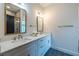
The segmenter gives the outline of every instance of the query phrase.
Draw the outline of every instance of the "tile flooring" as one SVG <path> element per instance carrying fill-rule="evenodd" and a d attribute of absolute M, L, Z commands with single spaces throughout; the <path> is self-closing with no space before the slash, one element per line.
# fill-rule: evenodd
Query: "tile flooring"
<path fill-rule="evenodd" d="M 59 51 L 51 48 L 46 52 L 45 56 L 72 56 L 72 55 Z"/>

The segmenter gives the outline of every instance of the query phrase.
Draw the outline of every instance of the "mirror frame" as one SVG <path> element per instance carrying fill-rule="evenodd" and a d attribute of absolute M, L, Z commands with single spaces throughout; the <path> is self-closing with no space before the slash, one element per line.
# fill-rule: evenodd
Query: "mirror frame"
<path fill-rule="evenodd" d="M 7 34 L 6 25 L 7 24 L 6 21 L 6 4 L 8 3 L 4 3 L 4 33 L 5 35 L 10 35 L 21 34 L 25 34 L 27 31 L 26 26 L 27 28 L 27 12 L 24 8 L 23 10 L 22 8 L 15 5 L 13 6 L 19 7 L 17 8 L 21 8 L 20 9 L 25 11 L 25 32 L 15 33 L 16 32 L 8 34 Z M 11 3 L 10 2 L 10 4 L 11 4 Z M 13 5 L 13 4 L 12 3 L 12 5 Z"/>
<path fill-rule="evenodd" d="M 21 32 L 18 34 L 23 34 L 27 33 L 27 28 L 26 30 L 27 26 L 27 11 L 23 9 L 20 9 L 25 11 L 25 32 Z"/>
<path fill-rule="evenodd" d="M 44 21 L 43 17 L 37 16 L 36 20 L 37 26 L 37 32 L 41 32 L 41 34 L 44 30 Z M 41 25 L 41 31 L 39 26 L 40 24 L 39 23 L 39 19 L 41 19 L 42 23 L 41 21 L 42 25 L 41 23 L 42 27 Z"/>

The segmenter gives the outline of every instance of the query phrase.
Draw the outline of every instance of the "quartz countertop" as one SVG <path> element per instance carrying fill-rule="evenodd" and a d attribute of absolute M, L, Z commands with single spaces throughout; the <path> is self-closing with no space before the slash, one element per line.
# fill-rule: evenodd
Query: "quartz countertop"
<path fill-rule="evenodd" d="M 40 38 L 47 36 L 49 34 L 44 33 L 46 34 L 42 34 L 34 37 L 30 35 L 28 35 L 24 37 L 23 38 L 23 39 L 14 40 L 10 40 L 2 42 L 0 42 L 0 53 L 3 53 L 10 50 L 23 45 L 31 42 L 39 39 Z"/>

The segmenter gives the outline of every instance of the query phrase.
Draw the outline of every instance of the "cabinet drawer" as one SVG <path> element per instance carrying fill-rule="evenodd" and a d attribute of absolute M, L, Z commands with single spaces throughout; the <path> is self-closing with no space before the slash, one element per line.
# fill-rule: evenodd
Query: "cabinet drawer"
<path fill-rule="evenodd" d="M 41 46 L 38 50 L 38 56 L 44 56 L 44 55 L 48 50 L 50 47 L 46 45 Z"/>
<path fill-rule="evenodd" d="M 35 56 L 36 54 L 36 49 L 37 45 L 36 47 L 36 41 L 35 41 L 28 43 L 26 46 L 27 52 L 26 50 L 27 54 L 27 56 Z"/>
<path fill-rule="evenodd" d="M 38 56 L 42 56 L 44 52 L 45 48 L 44 45 L 39 47 L 37 53 L 38 51 Z"/>
<path fill-rule="evenodd" d="M 33 45 L 36 46 L 35 43 L 36 45 L 36 41 L 32 41 L 34 42 L 31 42 L 27 44 L 26 43 L 26 47 L 29 47 Z"/>
<path fill-rule="evenodd" d="M 39 46 L 45 43 L 45 39 L 43 38 L 39 39 L 37 42 L 38 47 Z"/>
<path fill-rule="evenodd" d="M 27 56 L 35 56 L 36 54 L 36 46 L 32 45 L 28 47 L 26 47 L 27 51 L 25 52 L 27 52 Z"/>

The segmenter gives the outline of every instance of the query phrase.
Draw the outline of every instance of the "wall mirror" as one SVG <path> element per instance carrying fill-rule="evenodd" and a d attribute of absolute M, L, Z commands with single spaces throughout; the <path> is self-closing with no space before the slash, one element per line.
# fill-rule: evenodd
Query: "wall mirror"
<path fill-rule="evenodd" d="M 4 21 L 5 19 L 5 34 L 16 34 L 25 33 L 26 31 L 26 22 L 27 18 L 26 20 L 27 16 L 26 18 L 27 14 L 26 16 L 26 11 L 23 9 L 19 7 L 9 3 L 5 3 L 5 8 L 4 6 L 5 11 L 4 9 L 5 13 L 5 16 L 4 14 L 5 18 Z"/>
<path fill-rule="evenodd" d="M 42 34 L 44 25 L 43 18 L 44 17 L 37 16 L 37 32 L 41 32 Z"/>

